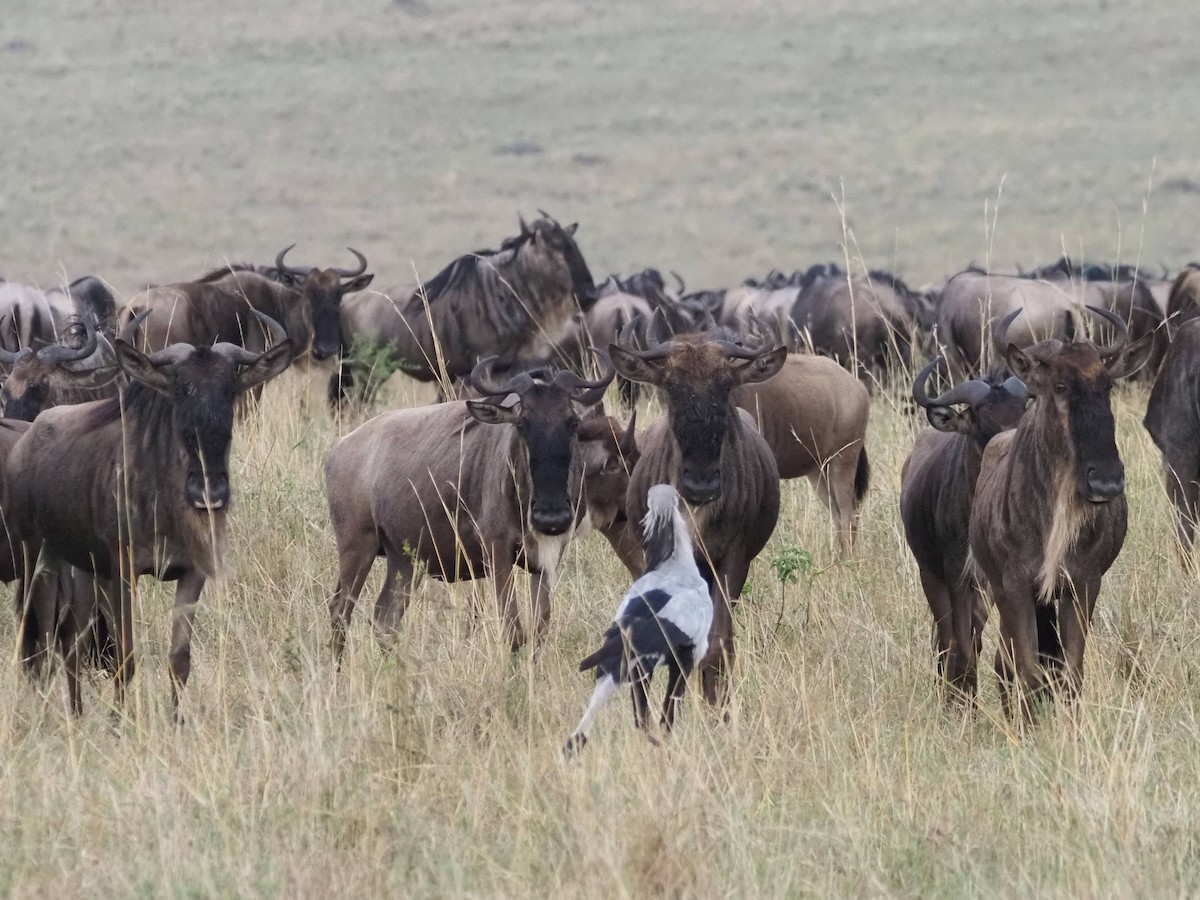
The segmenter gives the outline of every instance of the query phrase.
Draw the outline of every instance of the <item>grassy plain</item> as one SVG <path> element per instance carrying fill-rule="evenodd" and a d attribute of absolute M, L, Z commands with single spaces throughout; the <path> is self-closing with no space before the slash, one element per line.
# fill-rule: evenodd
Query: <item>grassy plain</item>
<path fill-rule="evenodd" d="M 10 661 L 0 677 L 0 893 L 13 896 L 448 895 L 495 896 L 1178 896 L 1200 892 L 1200 780 L 1196 585 L 1176 567 L 1156 456 L 1140 425 L 1145 391 L 1124 390 L 1116 409 L 1132 507 L 1132 532 L 1100 598 L 1084 703 L 1023 737 L 1006 728 L 986 674 L 979 717 L 948 716 L 933 698 L 927 614 L 896 516 L 900 469 L 916 427 L 892 392 L 875 400 L 869 444 L 876 475 L 855 560 L 834 561 L 826 517 L 805 485 L 786 485 L 782 520 L 738 615 L 740 657 L 730 723 L 691 703 L 668 746 L 656 749 L 632 731 L 623 702 L 607 712 L 580 762 L 565 766 L 558 752 L 590 689 L 574 667 L 599 634 L 628 580 L 598 536 L 570 549 L 546 646 L 510 658 L 490 618 L 471 629 L 467 588 L 427 584 L 409 613 L 394 657 L 377 651 L 360 609 L 343 675 L 333 678 L 324 605 L 335 571 L 319 468 L 337 430 L 303 379 L 293 375 L 268 390 L 268 412 L 234 438 L 235 494 L 229 576 L 206 590 L 198 625 L 188 724 L 178 734 L 168 720 L 165 645 L 169 591 L 147 583 L 138 600 L 140 670 L 126 722 L 112 726 L 105 682 L 90 688 L 81 722 L 65 715 L 60 683 L 43 700 Z M 96 271 L 126 296 L 143 283 L 187 277 L 223 260 L 261 259 L 298 240 L 298 258 L 335 258 L 346 243 L 367 252 L 382 286 L 434 272 L 457 253 L 494 244 L 539 205 L 572 222 L 596 275 L 654 264 L 679 269 L 693 286 L 731 284 L 752 273 L 846 256 L 897 270 L 913 282 L 939 279 L 972 260 L 1032 264 L 1067 250 L 1173 267 L 1195 254 L 1194 210 L 1200 186 L 1191 45 L 1200 10 L 1188 3 L 784 3 L 402 2 L 225 4 L 8 0 L 0 21 L 0 273 L 44 285 Z M 812 552 L 816 567 L 782 593 L 767 560 L 795 546 Z M 424 390 L 394 382 L 388 404 L 425 402 Z"/>

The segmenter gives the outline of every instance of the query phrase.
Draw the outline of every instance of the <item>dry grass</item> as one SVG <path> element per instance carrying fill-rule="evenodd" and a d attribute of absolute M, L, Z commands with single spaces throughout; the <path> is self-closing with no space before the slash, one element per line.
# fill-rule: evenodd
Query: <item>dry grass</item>
<path fill-rule="evenodd" d="M 236 436 L 231 578 L 209 587 L 202 601 L 186 726 L 178 733 L 170 724 L 165 648 L 169 593 L 148 579 L 139 599 L 139 666 L 129 717 L 115 724 L 107 709 L 111 688 L 99 679 L 86 694 L 87 714 L 77 723 L 66 714 L 61 680 L 41 698 L 13 664 L 0 684 L 0 783 L 10 800 L 1 813 L 0 890 L 5 893 L 325 896 L 350 893 L 596 896 L 1174 894 L 1199 888 L 1193 811 L 1198 800 L 1193 584 L 1180 573 L 1168 542 L 1169 518 L 1152 447 L 1137 425 L 1143 393 L 1121 395 L 1118 418 L 1134 521 L 1124 552 L 1105 584 L 1088 659 L 1086 698 L 1075 712 L 1058 711 L 1024 738 L 1001 721 L 993 679 L 985 673 L 981 712 L 974 719 L 947 712 L 933 698 L 928 615 L 898 528 L 898 470 L 915 425 L 887 396 L 876 401 L 869 441 L 876 471 L 858 556 L 852 563 L 833 560 L 827 519 L 806 485 L 788 484 L 778 533 L 752 573 L 755 597 L 738 611 L 739 659 L 731 720 L 724 724 L 693 697 L 672 740 L 657 750 L 633 731 L 625 701 L 606 712 L 581 760 L 566 764 L 559 751 L 591 688 L 574 666 L 597 638 L 628 580 L 597 535 L 570 549 L 547 644 L 511 658 L 490 615 L 472 627 L 468 588 L 426 583 L 405 621 L 395 656 L 380 654 L 360 609 L 341 677 L 332 671 L 324 603 L 335 575 L 319 467 L 335 432 L 320 408 L 305 408 L 303 379 L 291 376 L 269 390 L 268 414 Z M 787 589 L 784 607 L 768 559 L 790 545 L 812 550 L 818 570 Z M 417 402 L 425 394 L 397 379 L 389 402 Z"/>
<path fill-rule="evenodd" d="M 334 555 L 319 473 L 335 427 L 296 378 L 268 388 L 268 415 L 236 435 L 230 576 L 203 595 L 186 727 L 171 728 L 165 652 L 170 591 L 146 581 L 138 602 L 140 668 L 126 720 L 113 725 L 105 682 L 89 688 L 81 722 L 65 715 L 61 682 L 42 698 L 11 662 L 0 687 L 0 895 L 403 896 L 1189 895 L 1200 891 L 1196 584 L 1177 569 L 1156 456 L 1139 424 L 1145 392 L 1121 395 L 1117 423 L 1129 474 L 1132 531 L 1100 598 L 1083 704 L 1020 738 L 1000 720 L 993 678 L 984 675 L 981 714 L 965 721 L 934 702 L 928 616 L 896 516 L 900 465 L 915 432 L 894 394 L 876 398 L 869 442 L 875 474 L 858 558 L 835 562 L 826 519 L 806 485 L 787 485 L 779 532 L 752 574 L 755 598 L 738 611 L 739 662 L 730 723 L 691 702 L 671 743 L 657 750 L 633 732 L 623 702 L 605 713 L 582 760 L 566 766 L 558 753 L 590 690 L 574 666 L 597 638 L 627 580 L 598 536 L 570 549 L 545 647 L 510 658 L 490 616 L 472 629 L 467 588 L 428 584 L 410 610 L 394 657 L 382 657 L 359 610 L 342 676 L 332 673 L 324 602 L 334 582 Z M 380 288 L 433 273 L 456 254 L 495 243 L 538 206 L 580 226 L 580 243 L 595 273 L 677 267 L 694 287 L 727 285 L 756 272 L 860 255 L 920 283 L 988 258 L 997 267 L 1048 261 L 1061 251 L 1175 266 L 1194 255 L 1197 123 L 1192 58 L 1200 5 L 908 2 L 595 4 L 563 0 L 198 3 L 9 1 L 0 17 L 0 275 L 45 284 L 95 270 L 126 296 L 147 282 L 186 278 L 226 260 L 267 259 L 295 240 L 297 262 L 340 257 L 347 242 L 368 254 Z M 766 559 L 795 546 L 813 552 L 817 572 L 781 594 Z M 429 400 L 415 388 L 393 384 L 392 404 Z M 11 620 L 0 616 L 0 646 L 13 646 Z M 1004 178 L 1000 214 L 984 208 Z"/>

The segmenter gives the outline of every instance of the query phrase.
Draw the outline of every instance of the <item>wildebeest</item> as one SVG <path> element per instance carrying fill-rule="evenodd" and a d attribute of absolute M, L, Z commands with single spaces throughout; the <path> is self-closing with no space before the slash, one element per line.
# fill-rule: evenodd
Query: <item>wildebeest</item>
<path fill-rule="evenodd" d="M 399 369 L 421 381 L 439 381 L 447 394 L 450 381 L 467 376 L 481 357 L 497 356 L 497 371 L 508 370 L 520 362 L 554 360 L 556 347 L 578 309 L 586 312 L 596 299 L 596 285 L 574 237 L 577 223 L 564 227 L 544 214 L 529 226 L 521 219 L 519 235 L 505 240 L 498 251 L 485 250 L 460 256 L 424 285 L 407 284 L 385 292 L 366 292 L 344 304 L 342 312 L 343 339 L 347 350 L 390 347 L 399 356 Z M 344 364 L 336 397 L 353 383 L 352 373 Z"/>
<path fill-rule="evenodd" d="M 702 334 L 683 335 L 640 351 L 618 342 L 608 347 L 615 367 L 624 377 L 661 388 L 666 400 L 668 415 L 651 426 L 641 443 L 641 456 L 630 480 L 626 514 L 630 522 L 642 522 L 646 512 L 646 493 L 653 484 L 673 484 L 689 506 L 688 516 L 697 538 L 697 563 L 710 585 L 714 604 L 713 629 L 708 651 L 700 666 L 705 697 L 712 704 L 723 702 L 726 672 L 734 658 L 732 608 L 744 586 L 750 564 L 772 534 L 778 515 L 780 499 L 779 472 L 771 449 L 755 427 L 751 416 L 736 407 L 732 392 L 736 386 L 768 380 L 780 370 L 786 358 L 786 348 L 749 349 L 726 340 L 712 339 Z"/>
<path fill-rule="evenodd" d="M 1200 495 L 1200 385 L 1196 379 L 1200 367 L 1200 319 L 1192 318 L 1179 327 L 1154 382 L 1143 423 L 1162 455 L 1162 464 L 1167 491 L 1177 512 L 1176 532 L 1185 561 L 1190 560 Z"/>
<path fill-rule="evenodd" d="M 869 394 L 864 384 L 830 358 L 801 354 L 789 356 L 777 374 L 769 380 L 739 385 L 731 392 L 736 405 L 751 414 L 775 457 L 780 479 L 807 478 L 832 515 L 834 536 L 843 555 L 850 553 L 856 528 L 858 508 L 869 486 L 870 470 L 865 443 L 870 404 Z"/>
<path fill-rule="evenodd" d="M 112 293 L 95 276 L 84 276 L 63 287 L 58 287 L 45 291 L 18 283 L 0 280 L 0 349 L 15 352 L 27 347 L 35 350 L 60 342 L 72 322 L 86 318 L 100 332 L 111 334 L 115 323 L 116 307 Z"/>
<path fill-rule="evenodd" d="M 18 352 L 0 349 L 0 362 L 11 370 L 0 391 L 0 400 L 5 418 L 33 421 L 42 409 L 61 404 L 87 402 L 115 392 L 119 369 L 114 352 L 106 338 L 103 342 L 88 316 L 78 324 L 84 335 L 82 344 L 77 347 L 61 344 L 47 345 L 37 350 L 27 347 Z"/>
<path fill-rule="evenodd" d="M 996 325 L 995 341 L 1010 369 L 1025 383 L 1033 401 L 1015 429 L 994 437 L 983 453 L 970 522 L 970 548 L 1000 617 L 1000 647 L 995 661 L 1005 708 L 1011 716 L 1018 701 L 1028 717 L 1032 715 L 1031 699 L 1055 686 L 1070 699 L 1082 688 L 1086 637 L 1103 576 L 1123 546 L 1127 523 L 1124 468 L 1117 449 L 1109 395 L 1129 332 L 1120 317 L 1104 308 L 1089 308 L 1110 323 L 1117 337 L 1106 348 L 1087 341 L 1044 340 L 1022 349 L 1006 339 L 1007 328 L 1021 310 L 1012 311 Z"/>
<path fill-rule="evenodd" d="M 516 599 L 516 566 L 528 570 L 533 577 L 534 634 L 543 634 L 549 622 L 549 597 L 563 550 L 587 516 L 586 481 L 590 475 L 609 474 L 612 435 L 607 420 L 598 420 L 594 435 L 582 429 L 580 412 L 598 403 L 614 374 L 611 368 L 598 380 L 587 381 L 572 373 L 519 373 L 500 385 L 489 380 L 493 357 L 477 363 L 469 382 L 484 398 L 390 411 L 368 421 L 333 445 L 325 466 L 326 487 L 338 553 L 338 585 L 329 603 L 335 656 L 340 660 L 353 608 L 377 556 L 385 557 L 388 569 L 372 616 L 377 635 L 384 640 L 394 633 L 406 609 L 417 565 L 437 579 L 455 581 L 495 576 L 503 629 L 514 650 L 525 642 Z"/>
<path fill-rule="evenodd" d="M 345 295 L 367 288 L 374 276 L 366 272 L 367 262 L 361 253 L 349 248 L 359 261 L 358 269 L 291 267 L 284 262 L 290 246 L 277 254 L 275 266 L 258 271 L 252 266 L 240 263 L 216 269 L 193 281 L 153 287 L 132 298 L 120 314 L 122 328 L 143 311 L 155 312 L 141 327 L 136 342 L 148 353 L 180 342 L 197 346 L 230 343 L 261 352 L 267 336 L 253 313 L 262 313 L 281 324 L 290 338 L 295 358 L 309 351 L 317 360 L 335 356 L 341 347 L 340 310 Z"/>
<path fill-rule="evenodd" d="M 1180 328 L 1187 322 L 1200 315 L 1200 263 L 1190 263 L 1175 277 L 1170 289 L 1167 306 L 1167 317 L 1172 331 Z"/>
<path fill-rule="evenodd" d="M 173 705 L 178 716 L 180 693 L 190 674 L 192 624 L 203 585 L 222 566 L 227 511 L 231 501 L 228 460 L 236 396 L 281 373 L 292 359 L 292 345 L 280 325 L 258 313 L 274 344 L 260 354 L 226 342 L 211 347 L 176 344 L 148 355 L 121 339 L 114 344 L 119 365 L 131 382 L 119 397 L 45 410 L 11 451 L 6 472 L 8 528 L 23 546 L 25 564 L 40 556 L 39 568 L 61 573 L 68 564 L 94 576 L 112 646 L 115 697 L 119 705 L 134 671 L 131 593 L 141 574 L 177 581 L 169 651 Z M 33 596 L 27 599 L 23 617 L 26 645 L 59 646 L 64 652 L 72 710 L 81 712 L 79 637 L 97 615 L 52 595 Z"/>
<path fill-rule="evenodd" d="M 1017 377 L 977 379 L 961 383 L 935 398 L 928 397 L 927 381 L 942 361 L 939 356 L 923 368 L 915 380 L 912 393 L 932 427 L 919 433 L 901 472 L 900 512 L 908 545 L 917 563 L 922 587 L 934 618 L 934 633 L 939 679 L 972 700 L 977 688 L 977 660 L 988 611 L 968 562 L 970 513 L 984 448 L 997 434 L 1015 427 L 1025 410 L 1028 392 Z"/>
<path fill-rule="evenodd" d="M 879 384 L 886 376 L 893 361 L 908 362 L 919 336 L 915 302 L 903 282 L 888 273 L 874 271 L 864 275 L 850 275 L 832 265 L 827 270 L 811 271 L 790 312 L 790 319 L 814 351 L 833 358 L 870 384 Z"/>
<path fill-rule="evenodd" d="M 1020 348 L 1050 338 L 1068 342 L 1086 333 L 1090 322 L 1084 311 L 1088 305 L 1099 306 L 1117 314 L 1126 323 L 1130 340 L 1125 351 L 1154 367 L 1165 344 L 1161 318 L 1147 288 L 1138 281 L 1089 281 L 1071 277 L 1070 270 L 1058 265 L 1033 271 L 1053 276 L 1051 280 L 1025 276 L 988 274 L 973 267 L 952 277 L 943 290 L 938 310 L 937 337 L 954 380 L 976 377 L 995 362 L 989 358 L 988 336 L 994 323 L 1019 307 L 1025 312 L 1012 326 L 1008 340 Z M 1107 324 L 1098 330 L 1098 337 L 1107 335 Z M 1134 368 L 1122 360 L 1121 370 Z"/>

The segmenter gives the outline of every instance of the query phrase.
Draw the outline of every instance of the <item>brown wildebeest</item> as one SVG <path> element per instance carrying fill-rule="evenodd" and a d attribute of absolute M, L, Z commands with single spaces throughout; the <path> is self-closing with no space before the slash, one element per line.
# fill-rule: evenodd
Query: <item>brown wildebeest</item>
<path fill-rule="evenodd" d="M 292 357 L 292 345 L 280 325 L 257 313 L 275 344 L 261 354 L 224 342 L 208 348 L 178 343 L 148 356 L 121 339 L 115 343 L 118 364 L 131 382 L 120 397 L 44 410 L 10 454 L 6 473 L 9 528 L 23 546 L 26 567 L 40 554 L 39 568 L 61 573 L 68 564 L 94 576 L 112 646 L 115 698 L 120 705 L 134 670 L 131 592 L 141 574 L 177 581 L 170 647 L 173 704 L 178 718 L 180 693 L 190 674 L 192 625 L 201 590 L 222 564 L 226 515 L 231 497 L 228 459 L 236 397 L 284 371 Z M 71 709 L 80 713 L 81 638 L 97 615 L 38 587 L 36 578 L 24 605 L 24 626 L 37 632 L 24 643 L 52 647 L 57 643 L 65 658 Z M 73 601 L 86 594 L 72 591 Z"/>
<path fill-rule="evenodd" d="M 922 587 L 934 618 L 934 634 L 939 680 L 973 703 L 977 686 L 977 660 L 988 611 L 968 563 L 970 512 L 984 449 L 994 436 L 1015 427 L 1025 410 L 1028 392 L 1017 377 L 978 379 L 962 383 L 932 399 L 925 389 L 930 375 L 942 361 L 940 356 L 924 367 L 913 384 L 913 399 L 924 410 L 931 427 L 919 433 L 901 474 L 900 510 L 907 543 L 918 565 Z"/>
<path fill-rule="evenodd" d="M 1143 423 L 1161 453 L 1166 487 L 1177 513 L 1176 532 L 1185 563 L 1190 563 L 1200 494 L 1200 394 L 1196 374 L 1200 367 L 1200 319 L 1187 319 L 1177 332 L 1155 379 Z"/>
<path fill-rule="evenodd" d="M 869 486 L 870 470 L 865 444 L 870 404 L 868 391 L 862 382 L 828 357 L 801 354 L 789 356 L 777 374 L 767 381 L 738 385 L 732 394 L 735 404 L 750 413 L 775 457 L 780 479 L 807 478 L 832 515 L 834 536 L 843 555 L 851 552 L 857 524 L 858 508 Z"/>
<path fill-rule="evenodd" d="M 148 353 L 178 343 L 207 346 L 217 343 L 232 343 L 261 353 L 267 336 L 253 313 L 262 313 L 283 325 L 297 359 L 310 350 L 318 361 L 338 354 L 341 345 L 340 310 L 345 295 L 365 289 L 373 277 L 361 252 L 348 248 L 359 260 L 358 270 L 288 267 L 284 260 L 290 246 L 277 254 L 274 268 L 264 268 L 265 274 L 241 263 L 216 269 L 194 281 L 154 287 L 132 298 L 119 314 L 122 328 L 144 310 L 156 313 L 140 327 L 137 344 Z"/>
<path fill-rule="evenodd" d="M 1117 335 L 1110 347 L 1099 347 L 1090 341 L 1044 340 L 1023 349 L 1006 340 L 1008 326 L 1021 310 L 1011 312 L 996 325 L 994 340 L 1012 371 L 1025 383 L 1033 401 L 1015 430 L 995 436 L 984 451 L 970 520 L 970 548 L 1000 616 L 1000 648 L 995 662 L 1005 709 L 1012 716 L 1015 702 L 1032 718 L 1031 699 L 1055 686 L 1070 700 L 1082 689 L 1086 638 L 1101 582 L 1123 545 L 1127 524 L 1124 469 L 1116 445 L 1114 420 L 1109 400 L 1116 364 L 1129 337 L 1125 324 L 1116 314 L 1096 306 L 1090 309 L 1111 324 Z"/>
<path fill-rule="evenodd" d="M 645 519 L 647 492 L 652 485 L 666 483 L 675 486 L 690 508 L 687 514 L 697 536 L 697 562 L 710 585 L 714 602 L 714 619 L 708 653 L 700 665 L 705 696 L 712 705 L 724 702 L 726 673 L 734 658 L 732 608 L 742 590 L 752 561 L 772 534 L 778 515 L 780 499 L 779 471 L 770 447 L 754 426 L 753 417 L 737 408 L 732 392 L 736 386 L 768 380 L 781 369 L 786 358 L 786 347 L 751 350 L 726 340 L 711 340 L 702 334 L 684 335 L 641 351 L 626 346 L 626 335 L 608 348 L 617 371 L 631 380 L 660 387 L 666 399 L 668 415 L 651 426 L 642 443 L 641 456 L 630 480 L 626 514 L 631 523 Z"/>
<path fill-rule="evenodd" d="M 614 374 L 611 367 L 601 379 L 589 382 L 570 372 L 559 372 L 550 380 L 523 372 L 498 385 L 489 380 L 490 358 L 476 365 L 469 382 L 485 398 L 390 411 L 368 421 L 333 445 L 325 466 L 326 485 L 338 553 L 339 583 L 329 602 L 335 658 L 340 659 L 354 606 L 377 556 L 385 557 L 388 570 L 372 616 L 377 635 L 384 641 L 394 633 L 406 611 L 418 563 L 431 576 L 448 582 L 495 576 L 502 624 L 514 650 L 526 643 L 517 606 L 515 570 L 518 565 L 533 574 L 534 635 L 544 635 L 550 615 L 549 597 L 564 548 L 587 519 L 586 482 L 591 475 L 621 478 L 619 456 L 613 460 L 614 433 L 607 420 L 597 419 L 595 429 L 583 429 L 579 412 L 599 403 Z"/>
<path fill-rule="evenodd" d="M 596 285 L 574 238 L 577 224 L 564 227 L 545 214 L 529 226 L 521 219 L 519 235 L 505 240 L 498 251 L 482 250 L 458 258 L 424 285 L 408 283 L 385 292 L 367 292 L 347 302 L 342 309 L 342 329 L 346 352 L 356 345 L 379 349 L 390 347 L 398 354 L 400 370 L 421 381 L 439 381 L 447 394 L 450 381 L 467 376 L 480 358 L 497 356 L 496 370 L 507 370 L 522 361 L 554 359 L 557 346 L 578 310 L 587 311 L 596 299 Z M 345 363 L 337 385 L 331 385 L 331 398 L 339 402 L 355 378 Z"/>

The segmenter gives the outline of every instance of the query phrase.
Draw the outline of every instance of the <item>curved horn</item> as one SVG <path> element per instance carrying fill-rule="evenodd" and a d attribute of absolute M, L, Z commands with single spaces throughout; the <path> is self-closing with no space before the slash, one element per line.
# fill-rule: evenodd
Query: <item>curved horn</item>
<path fill-rule="evenodd" d="M 490 382 L 490 367 L 499 357 L 489 356 L 479 361 L 468 377 L 468 383 L 484 397 L 506 395 L 510 393 L 521 393 L 533 384 L 533 378 L 527 373 L 519 373 L 511 378 L 503 386 Z"/>
<path fill-rule="evenodd" d="M 539 208 L 538 211 L 541 216 L 545 219 L 557 225 L 556 220 L 544 210 Z"/>
<path fill-rule="evenodd" d="M 289 337 L 286 331 L 276 320 L 265 314 L 255 309 L 250 309 L 251 312 L 265 328 L 270 339 L 270 343 L 269 347 L 283 342 Z"/>
<path fill-rule="evenodd" d="M 1027 387 L 1021 379 L 1014 375 L 1009 377 L 1003 382 L 1002 387 L 1010 395 L 1020 399 L 1028 399 L 1029 395 Z"/>
<path fill-rule="evenodd" d="M 942 362 L 943 358 L 939 356 L 922 369 L 914 382 L 912 394 L 914 401 L 920 406 L 926 409 L 959 405 L 973 406 L 987 397 L 993 389 L 986 381 L 975 379 L 957 385 L 936 398 L 930 398 L 925 387 L 929 377 L 937 366 Z"/>
<path fill-rule="evenodd" d="M 684 280 L 676 270 L 669 270 L 673 278 L 677 281 L 678 285 L 677 293 L 682 296 L 685 292 L 685 284 Z"/>
<path fill-rule="evenodd" d="M 1022 306 L 1003 317 L 993 328 L 993 343 L 1002 355 L 1007 347 L 1007 331 L 1012 322 L 1019 316 L 1023 309 Z"/>
<path fill-rule="evenodd" d="M 1110 310 L 1088 304 L 1087 309 L 1107 320 L 1117 331 L 1114 341 L 1107 346 L 1096 345 L 1101 360 L 1107 362 L 1116 358 L 1129 342 L 1128 325 L 1116 314 Z"/>
<path fill-rule="evenodd" d="M 281 250 L 277 255 L 275 261 L 276 268 L 281 272 L 286 273 L 295 277 L 301 277 L 307 274 L 306 270 L 287 266 L 284 261 L 286 254 L 297 245 L 294 243 Z"/>
<path fill-rule="evenodd" d="M 751 360 L 756 358 L 765 351 L 760 348 L 747 348 L 725 340 L 714 340 L 710 342 L 719 347 L 729 358 L 734 359 Z"/>
<path fill-rule="evenodd" d="M 80 349 L 74 349 L 60 345 L 50 345 L 41 349 L 37 354 L 38 358 L 51 365 L 56 365 L 69 362 L 78 362 L 91 356 L 96 351 L 98 344 L 98 336 L 96 328 L 88 315 L 81 318 L 81 323 L 85 330 L 85 343 Z"/>
<path fill-rule="evenodd" d="M 367 261 L 364 255 L 352 247 L 346 247 L 359 261 L 359 268 L 356 270 L 350 270 L 336 267 L 332 270 L 342 278 L 351 278 L 356 277 L 365 273 L 367 269 Z"/>
<path fill-rule="evenodd" d="M 594 348 L 588 347 L 590 351 L 594 353 L 601 361 L 605 370 L 599 379 L 594 381 L 587 381 L 571 371 L 561 371 L 553 378 L 553 383 L 571 393 L 577 401 L 589 406 L 599 401 L 603 396 L 605 391 L 616 375 L 616 371 L 608 354 Z"/>
<path fill-rule="evenodd" d="M 117 339 L 128 343 L 133 344 L 138 330 L 142 324 L 150 315 L 152 310 L 146 309 L 139 313 L 125 325 L 117 337 Z"/>
<path fill-rule="evenodd" d="M 247 349 L 241 345 L 228 342 L 221 342 L 214 345 L 213 350 L 223 355 L 237 365 L 250 365 L 258 361 L 267 351 L 259 353 Z M 264 327 L 270 339 L 267 350 L 289 339 L 287 333 L 279 323 L 269 316 L 257 310 L 251 309 L 252 313 Z"/>
<path fill-rule="evenodd" d="M 34 354 L 32 348 L 25 347 L 17 351 L 11 351 L 0 347 L 0 364 L 8 366 L 13 366 L 23 359 Z"/>

